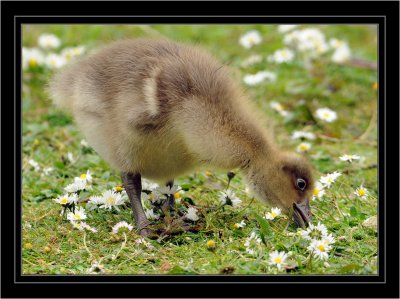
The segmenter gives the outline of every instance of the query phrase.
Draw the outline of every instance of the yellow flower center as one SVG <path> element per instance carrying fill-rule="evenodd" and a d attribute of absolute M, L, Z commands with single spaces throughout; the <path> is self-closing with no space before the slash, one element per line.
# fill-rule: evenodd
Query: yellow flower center
<path fill-rule="evenodd" d="M 176 192 L 174 195 L 175 199 L 177 199 L 181 198 L 181 196 L 179 192 Z"/>
<path fill-rule="evenodd" d="M 324 114 L 323 112 L 323 117 L 326 118 L 327 118 L 331 115 L 327 112 L 325 112 Z"/>
<path fill-rule="evenodd" d="M 322 244 L 318 246 L 319 250 L 322 252 L 326 251 L 325 250 L 325 246 Z"/>
<path fill-rule="evenodd" d="M 376 81 L 373 85 L 373 90 L 376 91 L 378 90 L 378 84 Z"/>
<path fill-rule="evenodd" d="M 116 192 L 122 192 L 123 190 L 124 189 L 120 186 L 116 186 L 115 189 Z"/>
<path fill-rule="evenodd" d="M 313 194 L 315 195 L 313 196 L 317 196 L 319 194 L 320 190 L 316 187 L 314 190 Z"/>
<path fill-rule="evenodd" d="M 252 36 L 249 37 L 249 42 L 251 43 L 255 43 L 255 38 Z"/>
<path fill-rule="evenodd" d="M 115 203 L 115 198 L 113 197 L 108 197 L 107 200 L 108 204 L 112 205 L 113 204 Z"/>
<path fill-rule="evenodd" d="M 276 264 L 280 264 L 282 262 L 282 258 L 278 257 L 277 256 L 274 260 Z"/>
<path fill-rule="evenodd" d="M 86 174 L 81 174 L 80 177 L 82 179 L 86 179 L 87 174 L 86 176 Z"/>
<path fill-rule="evenodd" d="M 309 147 L 305 144 L 300 144 L 299 147 L 301 150 L 307 150 L 308 148 Z"/>
<path fill-rule="evenodd" d="M 364 196 L 366 193 L 364 189 L 360 189 L 359 191 L 358 189 L 358 195 L 360 196 Z"/>
<path fill-rule="evenodd" d="M 61 199 L 60 203 L 63 204 L 67 203 L 68 199 L 64 197 L 65 198 Z"/>
<path fill-rule="evenodd" d="M 79 214 L 75 214 L 75 218 L 77 219 L 81 219 L 81 216 Z"/>
<path fill-rule="evenodd" d="M 234 228 L 238 229 L 240 226 L 238 223 L 235 223 L 234 226 Z"/>
<path fill-rule="evenodd" d="M 207 246 L 210 247 L 214 247 L 215 245 L 215 241 L 211 240 L 210 239 L 207 243 Z"/>
<path fill-rule="evenodd" d="M 29 65 L 32 67 L 34 67 L 38 65 L 38 62 L 36 58 L 30 58 L 29 61 Z"/>

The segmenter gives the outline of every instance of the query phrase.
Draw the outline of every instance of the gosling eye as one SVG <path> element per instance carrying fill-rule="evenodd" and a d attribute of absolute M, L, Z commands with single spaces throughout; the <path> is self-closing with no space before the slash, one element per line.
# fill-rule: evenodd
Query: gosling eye
<path fill-rule="evenodd" d="M 296 182 L 296 185 L 299 190 L 304 191 L 307 185 L 306 181 L 304 179 L 300 178 L 298 178 Z"/>

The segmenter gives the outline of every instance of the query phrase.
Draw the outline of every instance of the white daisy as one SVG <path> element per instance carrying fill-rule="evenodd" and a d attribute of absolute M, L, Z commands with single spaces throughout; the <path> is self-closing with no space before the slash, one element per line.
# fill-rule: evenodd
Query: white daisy
<path fill-rule="evenodd" d="M 45 59 L 45 65 L 51 69 L 55 69 L 63 67 L 66 63 L 65 59 L 62 56 L 52 53 L 48 55 L 47 55 Z"/>
<path fill-rule="evenodd" d="M 276 74 L 272 72 L 268 71 L 260 71 L 255 74 L 251 74 L 245 75 L 243 79 L 245 83 L 246 84 L 250 86 L 254 86 L 259 84 L 266 80 L 270 82 L 275 82 L 276 80 Z"/>
<path fill-rule="evenodd" d="M 306 53 L 312 57 L 316 57 L 328 51 L 329 47 L 325 40 L 325 36 L 320 30 L 313 28 L 305 28 L 307 29 L 293 31 L 285 35 L 284 40 L 285 44 L 294 48 L 301 52 Z"/>
<path fill-rule="evenodd" d="M 250 236 L 251 237 L 246 238 L 244 245 L 246 248 L 246 252 L 252 255 L 256 255 L 257 254 L 259 249 L 260 249 L 260 245 L 262 241 L 257 235 L 255 232 L 252 232 Z"/>
<path fill-rule="evenodd" d="M 328 259 L 328 255 L 331 248 L 332 247 L 325 242 L 326 241 L 320 240 L 312 240 L 309 246 L 308 245 L 308 250 L 309 250 L 319 258 L 322 260 L 324 260 Z"/>
<path fill-rule="evenodd" d="M 343 63 L 347 61 L 351 58 L 351 51 L 348 45 L 346 44 L 343 45 L 337 48 L 336 49 L 331 58 L 333 62 L 338 63 Z"/>
<path fill-rule="evenodd" d="M 198 210 L 192 207 L 189 207 L 187 210 L 187 212 L 185 216 L 188 219 L 192 221 L 196 221 L 200 219 L 199 218 L 197 214 Z"/>
<path fill-rule="evenodd" d="M 318 223 L 317 225 L 314 225 L 310 223 L 308 228 L 305 230 L 301 230 L 300 233 L 303 238 L 309 240 L 322 240 L 323 238 L 324 237 L 328 235 L 327 227 L 319 222 Z"/>
<path fill-rule="evenodd" d="M 268 61 L 270 62 L 274 62 L 279 64 L 282 63 L 287 63 L 293 60 L 294 58 L 294 52 L 289 49 L 285 48 L 284 49 L 276 50 L 273 54 L 268 57 Z"/>
<path fill-rule="evenodd" d="M 346 161 L 350 163 L 354 160 L 360 160 L 361 157 L 358 155 L 352 155 L 344 154 L 346 155 L 342 155 L 342 156 L 338 158 L 342 161 Z"/>
<path fill-rule="evenodd" d="M 82 221 L 76 221 L 72 220 L 70 221 L 74 228 L 76 228 L 82 231 L 86 229 L 87 230 L 92 232 L 95 233 L 97 232 L 97 229 L 88 225 L 86 222 Z"/>
<path fill-rule="evenodd" d="M 287 116 L 288 114 L 288 113 L 281 104 L 275 101 L 271 101 L 270 103 L 270 107 L 274 110 L 276 111 L 283 116 Z"/>
<path fill-rule="evenodd" d="M 74 159 L 75 160 L 73 155 L 70 151 L 69 153 L 68 151 L 67 156 L 68 161 L 72 163 L 73 161 L 74 163 Z"/>
<path fill-rule="evenodd" d="M 71 221 L 78 221 L 83 220 L 87 218 L 85 211 L 83 207 L 77 207 L 76 206 L 74 214 L 73 212 L 69 212 L 67 215 L 67 219 Z"/>
<path fill-rule="evenodd" d="M 346 45 L 347 43 L 344 41 L 339 40 L 335 38 L 331 38 L 329 41 L 329 45 L 334 49 L 338 49 Z"/>
<path fill-rule="evenodd" d="M 83 180 L 85 180 L 86 183 L 91 183 L 92 181 L 92 177 L 89 170 L 86 171 L 88 172 L 81 174 L 79 178 Z"/>
<path fill-rule="evenodd" d="M 296 148 L 296 151 L 301 153 L 306 152 L 308 152 L 311 148 L 311 144 L 309 143 L 304 142 L 300 143 Z"/>
<path fill-rule="evenodd" d="M 71 220 L 70 222 L 74 228 L 76 228 L 81 231 L 85 230 L 84 229 L 84 226 L 83 228 L 82 223 L 84 223 L 83 221 L 79 221 Z"/>
<path fill-rule="evenodd" d="M 282 268 L 282 266 L 286 265 L 285 261 L 288 256 L 287 253 L 283 252 L 275 251 L 271 253 L 270 252 L 270 257 L 269 264 L 272 265 L 276 265 L 279 270 L 283 269 Z"/>
<path fill-rule="evenodd" d="M 43 53 L 39 50 L 35 48 L 23 48 L 22 53 L 22 61 L 23 69 L 32 68 L 36 67 L 44 63 L 44 57 Z"/>
<path fill-rule="evenodd" d="M 148 199 L 154 204 L 160 204 L 164 199 L 162 195 L 163 194 L 161 194 L 157 192 L 154 192 L 148 195 L 147 196 Z"/>
<path fill-rule="evenodd" d="M 39 46 L 45 49 L 54 49 L 59 47 L 61 43 L 59 38 L 56 36 L 52 34 L 43 34 L 39 36 L 38 41 Z"/>
<path fill-rule="evenodd" d="M 70 195 L 66 194 L 60 196 L 54 199 L 53 200 L 57 203 L 62 204 L 60 205 L 65 205 L 74 203 L 77 204 L 78 200 L 79 199 L 77 194 L 74 193 Z"/>
<path fill-rule="evenodd" d="M 325 194 L 324 185 L 317 181 L 314 188 L 313 193 L 312 201 L 313 200 L 317 199 L 321 199 L 324 195 Z"/>
<path fill-rule="evenodd" d="M 151 191 L 152 191 L 158 188 L 160 186 L 156 183 L 150 182 L 150 181 L 146 179 L 142 179 L 142 190 Z"/>
<path fill-rule="evenodd" d="M 229 190 L 225 191 L 226 192 L 221 191 L 219 196 L 218 197 L 222 204 L 225 205 L 230 205 L 234 207 L 236 207 L 240 205 L 242 201 L 242 200 L 239 199 L 233 191 Z"/>
<path fill-rule="evenodd" d="M 102 195 L 104 202 L 104 204 L 100 206 L 100 208 L 111 209 L 114 207 L 115 208 L 118 210 L 118 206 L 121 205 L 123 205 L 125 203 L 126 199 L 122 197 L 120 193 L 117 193 L 113 190 L 108 190 L 104 192 L 103 191 Z"/>
<path fill-rule="evenodd" d="M 184 196 L 185 192 L 186 191 L 181 190 L 175 193 L 174 194 L 175 201 L 176 203 L 180 203 L 181 201 L 182 196 Z"/>
<path fill-rule="evenodd" d="M 245 227 L 246 225 L 245 221 L 243 220 L 239 223 L 235 223 L 234 226 L 236 229 Z"/>
<path fill-rule="evenodd" d="M 279 25 L 278 28 L 278 32 L 283 33 L 289 32 L 290 31 L 298 26 L 299 25 Z"/>
<path fill-rule="evenodd" d="M 87 208 L 91 210 L 92 210 L 96 208 L 101 205 L 104 205 L 105 203 L 104 197 L 102 196 L 91 196 L 89 199 L 89 200 L 86 205 L 86 209 Z"/>
<path fill-rule="evenodd" d="M 255 45 L 260 44 L 262 40 L 260 33 L 256 30 L 253 30 L 248 32 L 241 37 L 239 41 L 240 44 L 247 49 L 248 49 L 254 46 Z"/>
<path fill-rule="evenodd" d="M 171 186 L 173 187 L 167 186 L 160 186 L 156 187 L 153 191 L 155 193 L 161 194 L 170 195 L 174 194 L 181 190 L 180 186 L 176 185 Z"/>
<path fill-rule="evenodd" d="M 142 237 L 135 240 L 135 242 L 136 244 L 141 245 L 149 249 L 153 249 L 154 247 L 150 244 L 151 243 L 147 241 Z"/>
<path fill-rule="evenodd" d="M 80 145 L 85 148 L 90 148 L 90 146 L 87 142 L 87 141 L 83 139 L 80 141 Z"/>
<path fill-rule="evenodd" d="M 125 221 L 120 221 L 122 222 L 118 222 L 112 229 L 112 234 L 116 234 L 124 232 L 128 232 L 132 230 L 133 228 L 133 226 L 129 224 Z"/>
<path fill-rule="evenodd" d="M 316 110 L 316 116 L 322 120 L 326 121 L 326 122 L 330 123 L 337 119 L 337 113 L 334 111 L 328 108 L 320 108 Z"/>
<path fill-rule="evenodd" d="M 341 173 L 336 171 L 332 173 L 328 173 L 326 176 L 322 176 L 319 181 L 324 185 L 324 186 L 329 188 L 334 181 L 340 176 L 341 176 Z"/>
<path fill-rule="evenodd" d="M 152 220 L 158 220 L 160 216 L 161 215 L 156 214 L 153 209 L 147 209 L 145 210 L 145 214 L 147 218 L 147 219 Z"/>
<path fill-rule="evenodd" d="M 91 187 L 87 186 L 86 181 L 79 178 L 75 178 L 74 181 L 74 183 L 68 185 L 63 189 L 66 191 L 70 193 L 72 193 L 83 190 L 87 189 L 91 189 L 89 188 Z"/>
<path fill-rule="evenodd" d="M 252 55 L 247 58 L 242 62 L 242 66 L 244 67 L 248 67 L 259 63 L 262 61 L 262 56 L 257 54 L 253 54 L 255 55 Z"/>
<path fill-rule="evenodd" d="M 43 174 L 46 175 L 46 176 L 50 174 L 50 171 L 51 173 L 54 169 L 50 167 L 47 167 L 43 168 Z"/>
<path fill-rule="evenodd" d="M 327 235 L 329 234 L 322 236 L 322 240 L 326 245 L 330 245 L 334 243 L 335 243 L 336 240 L 335 239 L 332 235 L 332 234 Z"/>
<path fill-rule="evenodd" d="M 146 203 L 149 202 L 153 203 L 152 198 L 152 194 L 150 194 L 152 193 L 148 194 L 144 192 L 141 192 L 141 198 L 143 205 L 147 205 L 145 206 L 149 205 Z"/>
<path fill-rule="evenodd" d="M 264 218 L 269 219 L 267 220 L 272 220 L 281 215 L 281 209 L 277 208 L 272 208 L 271 211 L 266 213 Z"/>
<path fill-rule="evenodd" d="M 367 189 L 361 185 L 361 186 L 354 191 L 354 194 L 358 197 L 362 199 L 366 199 L 368 197 L 369 193 Z"/>
<path fill-rule="evenodd" d="M 88 274 L 92 274 L 105 273 L 104 266 L 100 264 L 101 263 L 97 261 L 93 261 L 90 268 L 86 270 Z"/>
<path fill-rule="evenodd" d="M 85 47 L 81 46 L 77 47 L 67 48 L 65 48 L 62 50 L 61 55 L 67 62 L 74 58 L 74 57 L 79 56 L 83 54 L 85 50 Z"/>
<path fill-rule="evenodd" d="M 40 167 L 38 163 L 32 159 L 31 159 L 28 161 L 29 165 L 33 167 L 35 171 L 39 171 L 40 169 Z"/>
<path fill-rule="evenodd" d="M 294 131 L 292 134 L 292 139 L 305 139 L 314 140 L 316 137 L 314 133 L 310 132 L 298 131 Z"/>

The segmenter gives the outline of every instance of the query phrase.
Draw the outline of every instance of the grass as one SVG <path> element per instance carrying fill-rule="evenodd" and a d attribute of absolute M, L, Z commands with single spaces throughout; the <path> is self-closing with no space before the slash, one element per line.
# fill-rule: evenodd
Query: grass
<path fill-rule="evenodd" d="M 45 84 L 53 72 L 43 66 L 23 72 L 23 131 L 22 262 L 24 274 L 86 274 L 95 261 L 100 264 L 95 273 L 116 274 L 369 274 L 377 274 L 377 233 L 375 229 L 364 226 L 363 221 L 377 214 L 377 144 L 377 129 L 374 115 L 377 110 L 377 95 L 372 86 L 377 80 L 377 71 L 348 64 L 332 64 L 328 54 L 316 60 L 311 69 L 306 69 L 299 58 L 288 64 L 270 64 L 265 61 L 252 67 L 242 67 L 242 61 L 252 54 L 261 54 L 265 57 L 284 46 L 282 36 L 274 25 L 233 25 L 229 26 L 195 25 L 160 25 L 150 26 L 118 25 L 26 25 L 23 29 L 23 46 L 36 48 L 38 36 L 43 33 L 54 33 L 62 40 L 62 47 L 80 45 L 85 40 L 84 46 L 90 49 L 117 39 L 144 36 L 154 37 L 165 36 L 175 40 L 200 44 L 234 69 L 240 83 L 243 75 L 267 69 L 276 73 L 278 79 L 274 84 L 265 83 L 252 87 L 245 86 L 248 95 L 264 113 L 279 145 L 294 151 L 299 142 L 290 138 L 291 131 L 307 129 L 318 135 L 307 155 L 315 168 L 316 177 L 334 171 L 344 173 L 327 192 L 323 200 L 312 201 L 313 223 L 322 222 L 336 238 L 326 262 L 310 256 L 306 248 L 308 244 L 296 234 L 296 228 L 287 216 L 268 221 L 258 218 L 271 210 L 246 193 L 243 178 L 238 172 L 229 186 L 243 201 L 240 208 L 220 207 L 217 194 L 226 188 L 228 179 L 225 172 L 213 170 L 202 170 L 187 176 L 176 178 L 176 183 L 186 190 L 177 208 L 185 210 L 184 205 L 191 202 L 197 206 L 201 217 L 195 225 L 197 232 L 185 232 L 160 240 L 148 240 L 154 248 L 149 249 L 136 243 L 139 235 L 133 230 L 127 234 L 126 246 L 121 250 L 124 237 L 110 234 L 113 225 L 120 221 L 132 222 L 130 208 L 125 206 L 119 213 L 99 209 L 89 213 L 87 223 L 97 228 L 99 233 L 83 232 L 75 229 L 59 215 L 61 208 L 52 199 L 63 193 L 63 188 L 77 176 L 89 169 L 94 176 L 93 191 L 81 195 L 82 198 L 110 189 L 121 183 L 119 173 L 114 170 L 91 149 L 83 147 L 79 142 L 84 138 L 75 125 L 71 117 L 55 109 L 45 93 Z M 304 27 L 317 27 L 329 38 L 336 38 L 348 41 L 354 57 L 369 61 L 377 60 L 376 29 L 369 26 L 328 25 Z M 263 36 L 263 43 L 247 50 L 236 41 L 250 29 L 257 29 Z M 291 252 L 286 270 L 281 271 L 268 264 L 269 253 L 274 250 Z M 246 254 L 244 243 L 253 230 L 261 234 L 264 240 L 257 250 L 258 256 Z M 312 116 L 316 108 L 327 107 L 337 112 L 338 118 L 334 123 L 326 123 Z M 269 103 L 273 100 L 280 102 L 293 116 L 284 118 L 270 108 Z M 351 164 L 340 161 L 339 155 L 357 153 L 365 159 Z M 353 193 L 361 184 L 371 192 L 366 200 L 357 199 Z M 240 229 L 233 228 L 233 224 L 246 220 L 247 225 Z M 41 166 L 37 172 L 28 162 L 31 158 Z M 214 251 L 207 248 L 207 240 L 214 240 L 216 244 Z M 45 166 L 54 168 L 48 175 L 42 173 Z M 67 153 L 72 153 L 74 158 L 72 162 L 67 159 Z"/>

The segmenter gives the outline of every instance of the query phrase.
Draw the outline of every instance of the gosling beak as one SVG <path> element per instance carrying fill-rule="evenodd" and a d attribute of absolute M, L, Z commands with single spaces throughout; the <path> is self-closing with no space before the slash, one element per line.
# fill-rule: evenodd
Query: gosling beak
<path fill-rule="evenodd" d="M 310 221 L 312 215 L 311 212 L 309 201 L 308 199 L 305 199 L 302 203 L 298 204 L 294 203 L 293 206 L 294 210 L 293 217 L 295 222 L 299 227 L 304 228 L 307 226 Z"/>

